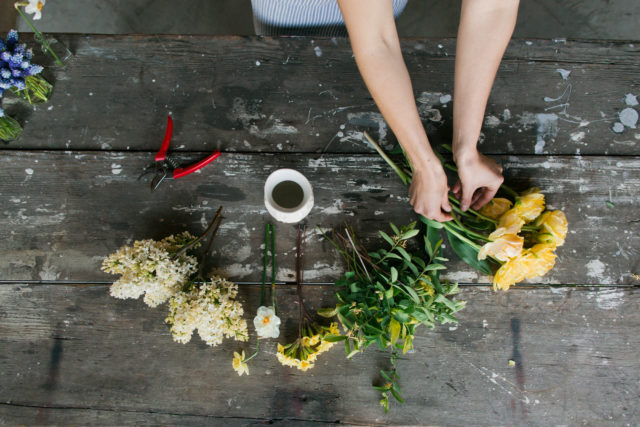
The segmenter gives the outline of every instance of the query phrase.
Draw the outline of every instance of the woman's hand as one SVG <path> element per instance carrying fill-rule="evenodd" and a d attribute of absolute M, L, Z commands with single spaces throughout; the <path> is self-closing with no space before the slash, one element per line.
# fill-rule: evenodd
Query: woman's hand
<path fill-rule="evenodd" d="M 411 186 L 409 190 L 410 202 L 416 213 L 430 219 L 442 222 L 451 220 L 451 207 L 448 200 L 448 194 L 449 188 L 447 184 L 447 177 L 440 163 L 436 159 L 436 163 L 432 162 L 414 169 Z"/>
<path fill-rule="evenodd" d="M 502 167 L 491 159 L 474 150 L 472 152 L 463 155 L 457 156 L 455 160 L 458 168 L 458 174 L 460 179 L 453 188 L 453 192 L 456 198 L 461 201 L 461 208 L 464 212 L 470 207 L 475 210 L 479 209 L 490 201 L 495 195 L 504 180 L 502 173 Z"/>

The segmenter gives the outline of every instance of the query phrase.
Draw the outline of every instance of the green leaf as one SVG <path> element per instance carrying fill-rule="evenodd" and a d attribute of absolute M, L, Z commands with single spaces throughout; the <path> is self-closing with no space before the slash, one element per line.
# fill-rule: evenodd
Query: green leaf
<path fill-rule="evenodd" d="M 419 234 L 420 231 L 416 229 L 412 229 L 414 230 L 410 230 L 402 234 L 401 238 L 404 240 L 406 240 L 414 237 Z"/>
<path fill-rule="evenodd" d="M 490 265 L 487 260 L 478 260 L 478 251 L 474 248 L 460 240 L 457 236 L 454 235 L 447 230 L 447 235 L 451 246 L 455 253 L 465 262 L 472 267 L 481 272 L 488 275 L 492 275 L 492 271 Z"/>
<path fill-rule="evenodd" d="M 398 402 L 403 403 L 404 403 L 404 401 L 394 387 L 392 387 L 391 390 L 390 390 L 393 396 Z"/>
<path fill-rule="evenodd" d="M 347 339 L 347 337 L 346 336 L 338 335 L 326 335 L 323 339 L 324 341 L 331 342 L 337 342 L 342 341 Z"/>
<path fill-rule="evenodd" d="M 393 381 L 389 375 L 388 375 L 386 371 L 382 370 L 380 370 L 380 373 L 383 378 L 387 381 L 391 383 L 393 383 Z"/>
<path fill-rule="evenodd" d="M 432 227 L 436 229 L 440 229 L 443 228 L 443 224 L 437 221 L 429 219 L 423 216 L 420 216 L 421 221 L 426 224 L 430 227 Z"/>
<path fill-rule="evenodd" d="M 394 244 L 393 240 L 388 236 L 388 234 L 381 230 L 378 231 L 378 232 L 389 244 L 393 246 Z"/>
<path fill-rule="evenodd" d="M 411 257 L 408 253 L 404 248 L 397 246 L 399 247 L 396 247 L 397 252 L 399 252 L 407 261 L 411 262 Z"/>
<path fill-rule="evenodd" d="M 413 301 L 417 304 L 421 303 L 420 302 L 420 299 L 418 295 L 414 289 L 408 286 L 407 285 L 406 289 L 409 294 L 409 295 Z"/>
<path fill-rule="evenodd" d="M 323 316 L 321 317 L 329 318 L 333 317 L 337 314 L 338 310 L 337 306 L 332 308 L 322 308 L 317 311 L 318 315 Z"/>
<path fill-rule="evenodd" d="M 395 267 L 391 267 L 390 269 L 391 277 L 391 283 L 395 283 L 398 279 L 398 272 L 396 268 Z"/>
<path fill-rule="evenodd" d="M 445 270 L 446 268 L 447 267 L 441 264 L 435 263 L 429 265 L 425 268 L 425 272 L 426 271 Z"/>
<path fill-rule="evenodd" d="M 412 343 L 413 339 L 412 335 L 410 335 L 405 338 L 403 347 L 402 352 L 404 354 L 408 353 L 406 352 L 413 348 L 413 344 Z"/>
<path fill-rule="evenodd" d="M 410 320 L 410 316 L 406 313 L 402 311 L 397 311 L 393 314 L 393 318 L 391 319 L 391 323 L 395 322 L 393 321 L 405 323 L 409 321 Z M 394 342 L 395 344 L 395 341 L 391 341 Z"/>
<path fill-rule="evenodd" d="M 389 223 L 390 227 L 394 233 L 396 235 L 400 235 L 400 232 L 398 228 L 392 223 Z"/>
<path fill-rule="evenodd" d="M 390 336 L 390 340 L 392 344 L 396 343 L 400 335 L 401 329 L 401 324 L 394 318 L 392 318 L 389 325 Z"/>

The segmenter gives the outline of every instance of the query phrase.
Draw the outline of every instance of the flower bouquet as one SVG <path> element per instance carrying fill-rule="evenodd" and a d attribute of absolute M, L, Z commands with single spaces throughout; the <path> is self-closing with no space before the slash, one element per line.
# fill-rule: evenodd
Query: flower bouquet
<path fill-rule="evenodd" d="M 565 214 L 560 210 L 546 211 L 544 196 L 539 189 L 533 188 L 521 193 L 516 192 L 503 184 L 500 189 L 506 197 L 496 197 L 478 211 L 471 209 L 462 212 L 459 201 L 449 194 L 454 220 L 442 223 L 422 217 L 421 220 L 435 230 L 443 229 L 454 252 L 465 262 L 484 274 L 493 275 L 493 289 L 507 290 L 513 285 L 524 280 L 544 275 L 554 267 L 556 257 L 555 249 L 563 245 L 569 227 Z M 371 144 L 407 185 L 411 183 L 411 166 L 405 155 L 406 166 L 402 167 L 395 163 L 365 131 L 366 137 Z M 455 171 L 455 167 L 445 163 L 445 167 Z"/>

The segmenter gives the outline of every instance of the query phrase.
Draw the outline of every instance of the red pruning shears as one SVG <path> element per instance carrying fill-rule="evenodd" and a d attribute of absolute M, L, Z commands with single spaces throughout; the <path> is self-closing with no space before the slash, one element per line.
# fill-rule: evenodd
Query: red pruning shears
<path fill-rule="evenodd" d="M 173 127 L 173 121 L 170 115 L 168 118 L 167 128 L 160 149 L 155 156 L 154 163 L 147 167 L 142 173 L 139 178 L 147 174 L 156 172 L 151 182 L 151 191 L 153 191 L 167 178 L 171 178 L 176 179 L 188 175 L 205 166 L 220 156 L 220 151 L 217 150 L 207 157 L 193 164 L 186 167 L 181 167 L 172 159 L 168 157 L 167 153 L 170 143 Z"/>

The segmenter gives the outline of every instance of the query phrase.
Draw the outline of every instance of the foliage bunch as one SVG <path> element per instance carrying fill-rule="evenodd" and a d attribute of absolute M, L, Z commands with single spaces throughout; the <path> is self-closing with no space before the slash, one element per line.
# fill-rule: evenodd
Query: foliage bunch
<path fill-rule="evenodd" d="M 405 353 L 413 348 L 413 341 L 417 328 L 422 325 L 432 328 L 438 323 L 458 323 L 453 314 L 465 306 L 464 302 L 451 299 L 458 291 L 458 285 L 440 281 L 440 272 L 446 268 L 441 262 L 448 261 L 440 255 L 441 242 L 436 230 L 428 226 L 423 238 L 423 248 L 413 248 L 411 240 L 421 234 L 415 222 L 399 228 L 391 224 L 392 236 L 380 229 L 379 233 L 388 246 L 374 251 L 368 251 L 360 244 L 352 229 L 346 227 L 343 234 L 335 231 L 331 240 L 347 261 L 347 271 L 342 278 L 335 282 L 337 303 L 335 308 L 321 310 L 320 314 L 326 316 L 337 316 L 345 332 L 341 335 L 327 336 L 328 341 L 343 341 L 348 359 L 375 343 L 381 349 L 390 348 L 392 370 L 380 372 L 386 382 L 382 387 L 374 387 L 382 393 L 381 405 L 388 411 L 390 394 L 398 401 L 403 402 L 397 382 L 399 378 L 396 369 L 396 362 L 399 352 Z"/>

